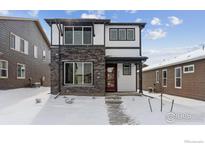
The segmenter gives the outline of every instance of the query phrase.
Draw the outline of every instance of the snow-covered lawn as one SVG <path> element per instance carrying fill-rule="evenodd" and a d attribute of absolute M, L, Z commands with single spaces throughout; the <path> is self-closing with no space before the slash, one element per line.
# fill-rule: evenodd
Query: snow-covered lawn
<path fill-rule="evenodd" d="M 145 92 L 145 94 L 151 95 L 155 98 L 150 99 L 152 109 L 151 113 L 148 102 L 148 97 L 144 96 L 122 96 L 122 104 L 111 104 L 105 103 L 105 97 L 70 96 L 59 96 L 56 100 L 53 95 L 49 94 L 50 88 L 40 87 L 42 88 L 25 88 L 1 91 L 0 92 L 0 124 L 135 124 L 201 124 L 205 124 L 205 102 L 196 100 L 173 96 L 165 95 L 163 102 L 163 112 L 160 112 L 160 103 L 159 94 L 149 94 Z M 172 114 L 170 113 L 171 103 L 172 98 L 175 100 Z M 36 103 L 36 99 L 41 99 L 41 103 Z"/>

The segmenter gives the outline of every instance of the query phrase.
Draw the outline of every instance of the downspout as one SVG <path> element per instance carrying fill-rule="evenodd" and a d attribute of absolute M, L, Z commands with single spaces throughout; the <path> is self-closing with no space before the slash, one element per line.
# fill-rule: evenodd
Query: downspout
<path fill-rule="evenodd" d="M 60 30 L 59 23 L 55 22 L 57 23 L 57 27 L 59 32 L 59 37 L 58 52 L 58 57 L 59 55 L 58 60 L 58 64 L 59 70 L 58 71 L 59 75 L 58 82 L 58 90 L 60 94 L 61 92 L 61 47 L 60 49 L 61 45 L 61 34 Z"/>

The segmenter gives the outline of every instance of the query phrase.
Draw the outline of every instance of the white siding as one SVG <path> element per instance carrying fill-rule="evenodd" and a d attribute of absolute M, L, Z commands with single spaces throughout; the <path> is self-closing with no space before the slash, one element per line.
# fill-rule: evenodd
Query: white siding
<path fill-rule="evenodd" d="M 96 45 L 104 45 L 104 24 L 94 24 L 94 28 L 95 36 L 93 39 L 94 40 L 93 44 Z"/>
<path fill-rule="evenodd" d="M 59 41 L 59 33 L 58 28 L 56 24 L 52 24 L 52 30 L 51 28 L 52 32 L 52 45 L 58 45 Z M 63 38 L 61 35 L 61 46 L 63 43 Z M 61 25 L 62 29 L 63 31 L 63 25 Z"/>
<path fill-rule="evenodd" d="M 136 68 L 135 64 L 132 64 L 131 67 L 132 67 L 131 70 L 131 75 L 123 75 L 123 64 L 121 63 L 120 62 L 117 66 L 117 91 L 136 91 Z"/>
<path fill-rule="evenodd" d="M 109 25 L 105 27 L 106 35 L 105 39 L 106 39 L 105 43 L 106 47 L 138 47 L 140 46 L 139 37 L 140 31 L 139 26 L 131 26 L 127 25 L 123 26 L 113 25 Z M 109 28 L 135 28 L 135 40 L 133 41 L 109 41 Z"/>
<path fill-rule="evenodd" d="M 106 49 L 106 56 L 115 57 L 139 57 L 140 56 L 139 53 L 139 49 Z"/>

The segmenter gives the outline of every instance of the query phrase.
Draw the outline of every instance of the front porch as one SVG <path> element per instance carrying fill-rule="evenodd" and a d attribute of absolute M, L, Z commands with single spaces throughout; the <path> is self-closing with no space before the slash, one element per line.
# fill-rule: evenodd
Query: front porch
<path fill-rule="evenodd" d="M 142 68 L 143 62 L 148 58 L 146 57 L 107 57 L 109 56 L 105 57 L 106 62 L 105 79 L 105 89 L 106 95 L 109 94 L 121 95 L 126 96 L 128 95 L 137 96 L 142 93 Z"/>

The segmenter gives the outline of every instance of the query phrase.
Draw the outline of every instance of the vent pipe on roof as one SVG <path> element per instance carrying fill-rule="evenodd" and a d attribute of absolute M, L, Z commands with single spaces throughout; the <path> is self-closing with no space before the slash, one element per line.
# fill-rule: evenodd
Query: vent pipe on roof
<path fill-rule="evenodd" d="M 205 47 L 204 43 L 202 46 L 202 50 L 204 51 Z"/>

